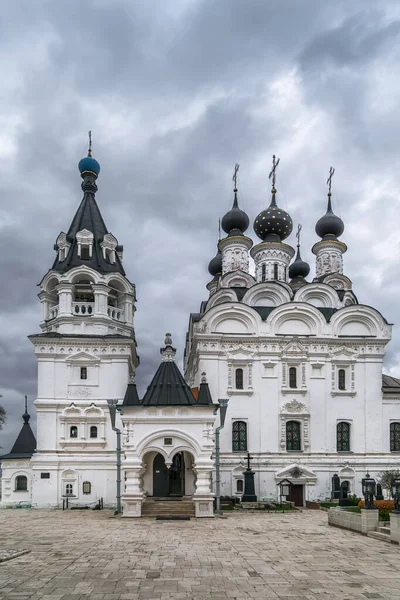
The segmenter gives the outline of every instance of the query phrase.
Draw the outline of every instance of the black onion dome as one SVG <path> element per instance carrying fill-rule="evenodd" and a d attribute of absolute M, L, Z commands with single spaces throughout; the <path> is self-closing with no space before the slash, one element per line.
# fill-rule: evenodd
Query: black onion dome
<path fill-rule="evenodd" d="M 222 273 L 222 253 L 218 250 L 216 255 L 213 257 L 209 263 L 208 268 L 209 273 L 214 277 Z"/>
<path fill-rule="evenodd" d="M 238 207 L 237 194 L 237 188 L 234 191 L 234 200 L 233 205 L 231 210 L 224 215 L 221 222 L 222 229 L 228 234 L 232 234 L 239 235 L 243 234 L 247 229 L 249 225 L 249 218 L 247 214 Z"/>
<path fill-rule="evenodd" d="M 339 237 L 343 233 L 344 229 L 344 224 L 341 218 L 334 214 L 332 210 L 331 201 L 331 196 L 332 195 L 328 194 L 328 205 L 326 214 L 317 221 L 315 228 L 316 233 L 319 237 L 323 238 L 327 236 Z"/>
<path fill-rule="evenodd" d="M 275 198 L 275 192 L 273 189 L 273 193 L 271 203 L 269 207 L 258 214 L 254 222 L 254 231 L 259 238 L 264 241 L 281 241 L 289 236 L 292 231 L 293 225 L 292 219 L 288 213 L 277 206 Z"/>
<path fill-rule="evenodd" d="M 309 264 L 301 259 L 300 249 L 298 245 L 296 258 L 294 262 L 290 265 L 289 270 L 289 275 L 290 279 L 294 279 L 299 277 L 306 278 L 310 271 L 310 267 Z"/>

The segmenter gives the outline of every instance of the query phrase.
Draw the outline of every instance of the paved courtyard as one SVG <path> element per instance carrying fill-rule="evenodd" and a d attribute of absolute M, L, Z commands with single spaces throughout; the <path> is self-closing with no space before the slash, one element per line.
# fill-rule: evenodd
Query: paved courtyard
<path fill-rule="evenodd" d="M 39 511 L 21 510 L 0 510 L 0 544 L 3 549 L 28 549 L 30 553 L 0 564 L 0 599 L 83 600 L 109 600 L 248 599 L 291 598 L 321 600 L 381 598 L 387 600 L 400 599 L 400 548 L 350 532 L 328 527 L 326 512 L 305 511 L 294 514 L 230 514 L 227 518 L 183 522 L 144 520 L 126 520 L 113 517 L 109 511 Z"/>

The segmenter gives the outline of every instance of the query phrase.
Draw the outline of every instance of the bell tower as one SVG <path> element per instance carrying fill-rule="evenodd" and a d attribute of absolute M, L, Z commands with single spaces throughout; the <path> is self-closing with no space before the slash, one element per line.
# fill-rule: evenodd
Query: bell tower
<path fill-rule="evenodd" d="M 38 360 L 38 391 L 35 403 L 37 411 L 37 450 L 32 459 L 33 477 L 32 506 L 60 506 L 66 497 L 73 504 L 92 503 L 102 498 L 105 504 L 112 505 L 116 496 L 115 437 L 109 420 L 107 399 L 123 399 L 128 381 L 134 375 L 138 362 L 134 329 L 135 287 L 126 276 L 122 261 L 123 249 L 114 235 L 108 231 L 95 198 L 100 166 L 93 156 L 90 137 L 88 155 L 78 163 L 82 182 L 83 198 L 67 232 L 58 235 L 54 248 L 56 256 L 52 266 L 40 283 L 41 333 L 29 336 Z"/>

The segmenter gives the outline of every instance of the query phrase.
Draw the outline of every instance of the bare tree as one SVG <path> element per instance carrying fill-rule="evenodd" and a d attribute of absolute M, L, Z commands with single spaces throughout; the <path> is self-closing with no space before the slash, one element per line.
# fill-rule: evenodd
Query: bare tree
<path fill-rule="evenodd" d="M 1 406 L 0 407 L 0 429 L 1 431 L 6 421 L 6 414 L 7 414 L 5 409 Z"/>
<path fill-rule="evenodd" d="M 400 470 L 385 470 L 387 471 L 382 471 L 381 476 L 381 480 L 380 482 L 382 487 L 390 492 L 392 487 L 393 482 L 396 480 L 400 480 Z"/>

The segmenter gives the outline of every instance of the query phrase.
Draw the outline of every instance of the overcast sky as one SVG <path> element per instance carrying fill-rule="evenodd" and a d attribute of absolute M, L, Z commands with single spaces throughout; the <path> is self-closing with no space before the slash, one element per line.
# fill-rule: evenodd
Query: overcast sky
<path fill-rule="evenodd" d="M 277 177 L 278 203 L 302 226 L 302 257 L 314 267 L 315 222 L 326 210 L 326 180 L 330 165 L 336 168 L 333 185 L 334 210 L 346 223 L 342 239 L 348 245 L 343 272 L 352 279 L 359 302 L 375 306 L 391 323 L 398 323 L 400 211 L 399 139 L 400 135 L 400 3 L 396 0 L 111 0 L 21 0 L 3 3 L 0 18 L 0 268 L 2 287 L 0 298 L 0 393 L 9 418 L 0 436 L 0 445 L 8 452 L 22 424 L 23 396 L 28 393 L 32 417 L 36 386 L 36 361 L 27 335 L 39 332 L 40 315 L 37 285 L 54 260 L 54 241 L 61 230 L 66 231 L 82 197 L 77 162 L 86 154 L 88 129 L 93 131 L 94 157 L 102 164 L 97 199 L 107 226 L 124 246 L 124 262 L 128 277 L 137 285 L 136 332 L 141 363 L 137 380 L 142 391 L 158 366 L 165 331 L 171 331 L 181 359 L 189 312 L 198 312 L 200 301 L 207 298 L 208 262 L 215 254 L 219 220 L 232 204 L 232 173 L 235 162 L 240 163 L 239 200 L 251 221 L 270 201 L 268 176 L 273 152 L 281 158 Z M 400 376 L 400 327 L 396 324 L 384 366 L 388 372 Z M 295 244 L 294 232 L 287 243 Z"/>

